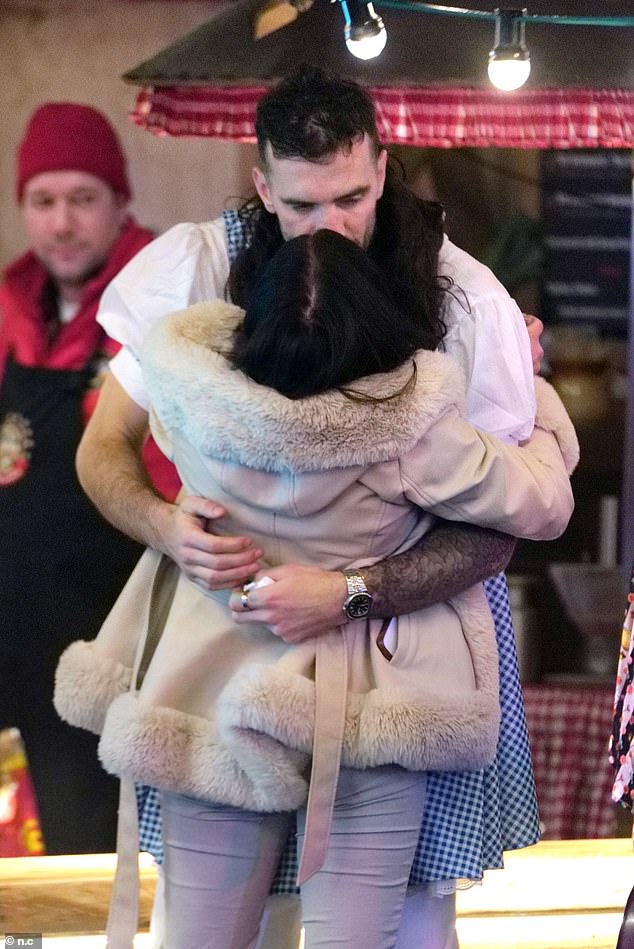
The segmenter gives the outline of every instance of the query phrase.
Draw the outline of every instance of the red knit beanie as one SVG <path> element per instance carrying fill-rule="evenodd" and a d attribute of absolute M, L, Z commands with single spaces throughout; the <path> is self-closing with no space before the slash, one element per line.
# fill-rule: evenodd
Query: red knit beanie
<path fill-rule="evenodd" d="M 62 170 L 82 171 L 87 172 L 103 180 L 127 199 L 132 197 L 126 169 L 126 160 L 116 133 L 104 115 L 91 107 L 75 103 L 47 103 L 38 108 L 32 115 L 18 150 L 17 161 L 17 199 L 21 201 L 25 185 L 34 176 L 43 172 Z"/>

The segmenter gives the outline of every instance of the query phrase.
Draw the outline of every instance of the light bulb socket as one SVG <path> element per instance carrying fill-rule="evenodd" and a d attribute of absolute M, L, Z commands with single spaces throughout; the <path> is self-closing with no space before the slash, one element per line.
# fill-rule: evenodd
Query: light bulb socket
<path fill-rule="evenodd" d="M 530 59 L 530 54 L 525 42 L 525 23 L 526 9 L 495 9 L 495 18 L 494 48 L 489 52 L 489 62 L 500 60 L 510 60 L 525 61 Z"/>
<path fill-rule="evenodd" d="M 359 42 L 380 35 L 385 29 L 382 19 L 375 11 L 372 2 L 363 2 L 363 0 L 339 0 L 345 20 L 344 33 L 346 41 Z"/>
<path fill-rule="evenodd" d="M 353 41 L 361 41 L 368 38 L 380 35 L 384 28 L 382 20 L 374 21 L 366 23 L 361 26 L 351 25 L 349 28 L 346 24 L 344 31 L 345 39 Z"/>

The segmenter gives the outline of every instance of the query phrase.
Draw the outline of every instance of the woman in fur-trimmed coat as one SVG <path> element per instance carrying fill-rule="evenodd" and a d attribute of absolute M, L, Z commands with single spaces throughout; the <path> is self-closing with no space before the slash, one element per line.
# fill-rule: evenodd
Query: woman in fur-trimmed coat
<path fill-rule="evenodd" d="M 424 804 L 425 771 L 480 769 L 494 758 L 499 714 L 495 637 L 489 610 L 479 586 L 440 605 L 397 618 L 388 631 L 380 619 L 345 622 L 326 636 L 288 647 L 265 626 L 238 626 L 232 619 L 228 591 L 204 592 L 151 550 L 136 570 L 96 642 L 72 645 L 58 669 L 57 707 L 68 721 L 102 733 L 100 755 L 108 771 L 161 788 L 166 821 L 168 946 L 252 946 L 291 812 L 301 807 L 299 834 L 305 838 L 300 875 L 308 946 L 327 946 L 364 922 L 363 946 L 380 949 L 393 945 Z M 539 380 L 538 427 L 527 446 L 518 450 L 472 428 L 458 414 L 465 383 L 451 359 L 426 348 L 428 326 L 415 324 L 397 310 L 365 252 L 334 233 L 320 232 L 286 242 L 259 280 L 248 314 L 227 303 L 199 304 L 160 322 L 145 342 L 141 361 L 152 405 L 152 430 L 161 447 L 174 460 L 188 493 L 214 498 L 228 513 L 218 524 L 222 533 L 250 535 L 270 566 L 294 560 L 340 570 L 368 565 L 413 545 L 438 517 L 469 521 L 532 539 L 556 538 L 565 528 L 573 506 L 568 474 L 578 459 L 575 433 L 553 390 Z M 149 611 L 167 614 L 159 637 L 144 644 Z M 311 797 L 304 813 L 312 754 Z"/>

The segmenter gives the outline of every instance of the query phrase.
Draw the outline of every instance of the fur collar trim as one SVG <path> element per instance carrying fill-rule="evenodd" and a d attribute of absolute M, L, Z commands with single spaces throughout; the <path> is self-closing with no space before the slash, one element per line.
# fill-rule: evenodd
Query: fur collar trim
<path fill-rule="evenodd" d="M 159 321 L 148 334 L 141 353 L 141 361 L 153 411 L 164 429 L 179 433 L 204 455 L 237 462 L 264 471 L 307 471 L 369 464 L 394 459 L 410 449 L 442 412 L 464 400 L 465 382 L 460 368 L 444 353 L 421 351 L 416 354 L 417 377 L 415 385 L 398 397 L 386 402 L 354 402 L 335 390 L 304 399 L 290 400 L 272 389 L 259 385 L 230 367 L 222 353 L 230 349 L 233 333 L 243 317 L 243 311 L 228 302 L 199 303 Z M 388 373 L 370 376 L 353 384 L 354 389 L 378 398 L 390 395 L 403 387 L 412 374 L 410 363 Z"/>

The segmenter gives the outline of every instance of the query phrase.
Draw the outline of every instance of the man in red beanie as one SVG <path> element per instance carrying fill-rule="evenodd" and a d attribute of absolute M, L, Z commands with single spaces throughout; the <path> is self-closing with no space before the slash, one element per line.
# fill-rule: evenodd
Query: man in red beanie
<path fill-rule="evenodd" d="M 45 846 L 49 853 L 113 851 L 115 844 L 117 783 L 99 767 L 94 739 L 60 722 L 52 704 L 54 672 L 61 650 L 77 637 L 94 637 L 140 553 L 140 547 L 107 524 L 83 495 L 74 472 L 74 455 L 86 421 L 93 410 L 106 363 L 118 348 L 94 319 L 102 292 L 113 277 L 154 236 L 129 216 L 130 187 L 122 148 L 107 118 L 93 108 L 73 103 L 47 103 L 36 110 L 27 127 L 17 154 L 17 196 L 30 249 L 7 268 L 0 289 L 0 678 L 0 727 L 17 726 L 23 735 L 40 810 Z M 151 444 L 145 452 L 155 485 L 165 497 L 173 498 L 178 484 L 171 468 Z"/>

